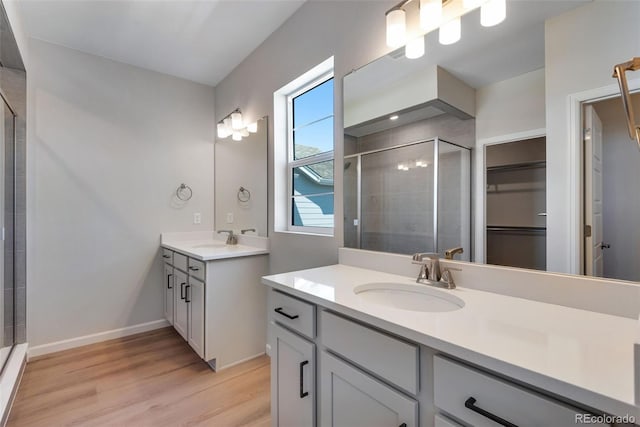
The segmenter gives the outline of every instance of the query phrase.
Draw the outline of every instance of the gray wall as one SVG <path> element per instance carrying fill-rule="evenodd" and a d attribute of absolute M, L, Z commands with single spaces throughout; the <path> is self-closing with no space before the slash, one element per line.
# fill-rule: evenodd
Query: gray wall
<path fill-rule="evenodd" d="M 28 90 L 28 267 L 28 342 L 34 346 L 162 319 L 161 265 L 158 254 L 160 232 L 210 230 L 213 226 L 214 136 L 214 92 L 213 88 L 101 58 L 37 40 L 31 39 Z M 194 197 L 185 205 L 177 204 L 173 196 L 181 181 L 193 187 Z M 193 225 L 193 212 L 202 213 L 202 225 Z"/>
<path fill-rule="evenodd" d="M 594 103 L 595 109 L 603 124 L 603 234 L 605 242 L 611 244 L 611 248 L 604 252 L 604 277 L 636 281 L 640 281 L 640 264 L 637 259 L 640 252 L 640 230 L 638 226 L 638 218 L 640 214 L 640 197 L 637 191 L 633 190 L 640 181 L 640 152 L 634 146 L 634 142 L 629 138 L 625 113 L 620 98 Z M 640 111 L 640 93 L 632 96 L 635 112 Z"/>
<path fill-rule="evenodd" d="M 269 154 L 269 170 L 273 172 L 273 114 L 274 92 L 331 56 L 335 56 L 335 158 L 342 159 L 343 150 L 342 77 L 351 70 L 361 66 L 388 52 L 385 41 L 384 12 L 395 3 L 391 1 L 368 2 L 356 1 L 309 1 L 304 5 L 216 87 L 216 108 L 218 119 L 239 106 L 249 120 L 268 115 L 270 119 Z M 335 232 L 333 237 L 314 236 L 286 233 L 274 233 L 273 220 L 274 205 L 273 196 L 273 173 L 269 178 L 269 205 L 271 248 L 271 271 L 278 272 L 331 264 L 337 262 L 337 248 L 342 246 L 343 236 L 343 172 L 342 167 L 336 167 L 335 182 Z"/>

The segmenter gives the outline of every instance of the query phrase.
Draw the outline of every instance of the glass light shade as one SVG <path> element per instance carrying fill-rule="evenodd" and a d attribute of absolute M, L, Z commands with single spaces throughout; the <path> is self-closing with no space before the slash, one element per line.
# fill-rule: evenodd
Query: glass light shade
<path fill-rule="evenodd" d="M 244 128 L 239 131 L 242 137 L 248 137 L 250 133 L 249 132 L 247 128 Z"/>
<path fill-rule="evenodd" d="M 227 130 L 230 130 L 231 128 L 231 118 L 229 117 L 225 117 L 227 118 L 223 119 L 223 122 Z"/>
<path fill-rule="evenodd" d="M 400 9 L 395 9 L 387 13 L 386 18 L 386 42 L 389 47 L 396 48 L 405 44 L 406 36 L 406 15 L 404 10 Z"/>
<path fill-rule="evenodd" d="M 237 130 L 239 130 L 243 128 L 242 115 L 240 112 L 233 112 L 231 115 L 231 125 L 232 129 Z"/>
<path fill-rule="evenodd" d="M 217 134 L 218 138 L 222 138 L 220 139 L 227 138 L 230 134 L 230 133 L 228 129 L 223 122 L 217 124 Z"/>
<path fill-rule="evenodd" d="M 489 27 L 497 25 L 504 21 L 506 17 L 506 0 L 491 0 L 481 6 L 481 25 L 485 27 Z"/>
<path fill-rule="evenodd" d="M 240 141 L 242 140 L 242 136 L 240 132 L 238 131 L 234 131 L 232 134 L 232 139 L 235 141 Z"/>
<path fill-rule="evenodd" d="M 257 133 L 258 129 L 258 123 L 256 122 L 254 122 L 247 125 L 247 130 L 252 133 Z"/>
<path fill-rule="evenodd" d="M 466 9 L 473 9 L 479 6 L 483 3 L 483 0 L 463 0 L 463 7 Z"/>
<path fill-rule="evenodd" d="M 442 0 L 420 0 L 420 26 L 423 30 L 427 30 L 438 27 L 442 20 Z"/>
<path fill-rule="evenodd" d="M 439 40 L 440 44 L 444 45 L 448 45 L 453 44 L 460 40 L 461 36 L 461 21 L 460 17 L 459 17 L 447 22 L 440 27 L 439 32 Z"/>
<path fill-rule="evenodd" d="M 408 42 L 405 47 L 405 56 L 410 59 L 414 59 L 419 58 L 423 56 L 425 52 L 425 43 L 423 35 L 413 39 Z"/>

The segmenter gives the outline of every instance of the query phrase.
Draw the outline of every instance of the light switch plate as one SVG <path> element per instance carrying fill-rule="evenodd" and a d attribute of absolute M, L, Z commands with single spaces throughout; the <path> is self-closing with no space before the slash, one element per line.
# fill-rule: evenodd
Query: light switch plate
<path fill-rule="evenodd" d="M 234 214 L 232 213 L 227 213 L 226 217 L 226 221 L 229 225 L 230 224 L 234 222 Z"/>
<path fill-rule="evenodd" d="M 193 223 L 196 224 L 201 224 L 201 213 L 194 213 L 193 216 Z"/>

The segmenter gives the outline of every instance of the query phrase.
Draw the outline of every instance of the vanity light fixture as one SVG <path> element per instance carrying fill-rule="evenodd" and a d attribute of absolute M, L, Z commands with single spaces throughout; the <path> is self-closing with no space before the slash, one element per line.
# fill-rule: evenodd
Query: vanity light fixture
<path fill-rule="evenodd" d="M 220 121 L 217 124 L 217 137 L 220 139 L 224 139 L 231 136 L 234 141 L 241 141 L 243 137 L 248 137 L 250 133 L 256 133 L 258 130 L 258 123 L 255 122 L 245 125 L 240 109 L 237 108 Z"/>
<path fill-rule="evenodd" d="M 397 115 L 393 115 L 389 117 L 389 120 L 394 121 L 398 119 L 400 117 Z"/>
<path fill-rule="evenodd" d="M 506 19 L 506 0 L 404 0 L 386 12 L 386 42 L 389 47 L 394 48 L 405 46 L 405 56 L 410 59 L 418 58 L 424 55 L 425 46 L 424 35 L 434 30 L 439 29 L 439 40 L 442 45 L 449 45 L 455 43 L 461 39 L 461 17 L 473 10 L 481 7 L 481 24 L 485 27 L 495 26 Z M 407 16 L 408 13 L 413 13 L 416 9 L 418 13 L 418 20 Z M 407 7 L 413 2 L 419 6 L 411 8 Z M 414 26 L 414 22 L 420 23 Z"/>

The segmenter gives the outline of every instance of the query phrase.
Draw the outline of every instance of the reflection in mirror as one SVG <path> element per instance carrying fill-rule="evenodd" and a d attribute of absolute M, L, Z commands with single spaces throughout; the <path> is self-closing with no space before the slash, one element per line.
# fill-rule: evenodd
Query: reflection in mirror
<path fill-rule="evenodd" d="M 640 238 L 629 235 L 640 212 L 639 197 L 620 190 L 639 180 L 637 151 L 630 152 L 624 111 L 612 70 L 616 63 L 638 55 L 630 41 L 638 31 L 634 27 L 617 25 L 619 20 L 638 13 L 636 1 L 507 1 L 507 20 L 492 29 L 482 28 L 478 10 L 462 17 L 463 38 L 448 47 L 438 43 L 438 30 L 425 35 L 425 56 L 409 60 L 401 47 L 344 77 L 344 246 L 401 253 L 436 251 L 443 255 L 446 248 L 463 246 L 463 259 L 517 267 L 587 274 L 636 281 L 640 280 L 640 266 L 634 259 L 640 251 Z M 566 112 L 567 98 L 596 91 L 573 115 Z M 610 17 L 597 28 L 586 25 L 605 16 Z M 578 134 L 577 139 L 566 130 L 573 128 Z M 613 45 L 620 56 L 612 59 Z M 598 39 L 597 47 L 588 41 Z M 630 90 L 638 92 L 637 82 Z"/>
<path fill-rule="evenodd" d="M 215 226 L 217 230 L 224 229 L 232 229 L 239 234 L 244 230 L 249 235 L 267 236 L 267 137 L 268 133 L 267 126 L 268 121 L 266 116 L 257 122 L 257 133 L 251 133 L 240 141 L 235 141 L 230 138 L 216 140 L 215 151 Z"/>

